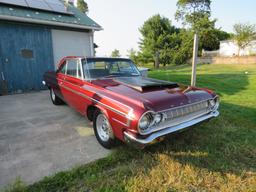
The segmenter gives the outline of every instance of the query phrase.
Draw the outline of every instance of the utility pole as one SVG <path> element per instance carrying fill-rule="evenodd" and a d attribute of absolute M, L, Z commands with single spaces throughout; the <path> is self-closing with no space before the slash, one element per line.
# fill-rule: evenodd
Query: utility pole
<path fill-rule="evenodd" d="M 198 35 L 199 34 L 195 33 L 194 38 L 193 54 L 192 67 L 192 71 L 191 82 L 191 86 L 195 86 L 196 84 L 196 68 L 197 64 L 198 48 Z"/>

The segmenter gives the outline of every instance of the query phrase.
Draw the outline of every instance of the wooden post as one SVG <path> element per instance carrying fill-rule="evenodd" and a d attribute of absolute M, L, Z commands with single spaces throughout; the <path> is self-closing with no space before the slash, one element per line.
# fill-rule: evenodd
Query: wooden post
<path fill-rule="evenodd" d="M 198 35 L 199 34 L 195 33 L 194 38 L 193 54 L 192 67 L 192 71 L 191 82 L 191 86 L 195 86 L 196 84 L 196 67 L 197 63 L 198 49 Z"/>
<path fill-rule="evenodd" d="M 157 68 L 158 69 L 160 64 L 159 57 L 159 51 L 156 51 L 155 56 L 155 68 Z"/>

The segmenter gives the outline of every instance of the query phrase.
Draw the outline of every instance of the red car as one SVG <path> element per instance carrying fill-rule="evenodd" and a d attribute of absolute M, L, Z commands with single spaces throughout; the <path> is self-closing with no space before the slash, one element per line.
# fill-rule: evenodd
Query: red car
<path fill-rule="evenodd" d="M 112 148 L 115 138 L 128 143 L 138 144 L 137 146 L 143 147 L 147 144 L 162 140 L 162 138 L 168 134 L 181 130 L 203 121 L 219 115 L 218 109 L 219 103 L 218 96 L 211 90 L 182 85 L 172 82 L 143 77 L 137 67 L 130 59 L 116 58 L 96 58 L 74 57 L 65 57 L 61 61 L 58 67 L 57 71 L 45 72 L 43 83 L 50 89 L 50 96 L 53 104 L 58 105 L 64 102 L 92 121 L 95 135 L 100 144 L 106 148 Z"/>

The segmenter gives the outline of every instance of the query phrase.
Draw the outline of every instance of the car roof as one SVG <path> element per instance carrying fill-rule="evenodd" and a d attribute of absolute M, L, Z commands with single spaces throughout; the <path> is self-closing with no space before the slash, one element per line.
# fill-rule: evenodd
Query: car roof
<path fill-rule="evenodd" d="M 67 56 L 63 58 L 62 58 L 58 65 L 58 68 L 62 65 L 65 60 L 70 59 L 80 59 L 95 60 L 107 60 L 111 61 L 109 60 L 113 61 L 118 60 L 127 61 L 131 61 L 131 59 L 127 58 L 111 57 L 93 57 L 77 56 Z"/>
<path fill-rule="evenodd" d="M 78 56 L 67 56 L 62 59 L 72 59 L 76 58 L 85 59 L 97 59 L 101 60 L 102 59 L 103 60 L 104 59 L 119 60 L 131 60 L 129 58 L 115 57 L 92 57 Z"/>

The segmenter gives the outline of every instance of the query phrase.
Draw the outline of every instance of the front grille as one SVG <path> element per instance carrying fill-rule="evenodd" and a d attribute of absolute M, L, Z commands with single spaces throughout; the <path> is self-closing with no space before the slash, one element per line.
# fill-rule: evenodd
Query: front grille
<path fill-rule="evenodd" d="M 165 115 L 164 120 L 160 124 L 152 126 L 150 130 L 150 132 L 153 132 L 180 124 L 186 122 L 187 122 L 201 116 L 206 114 L 210 112 L 209 101 L 208 100 L 204 101 L 203 101 L 186 105 L 169 109 L 161 112 Z"/>
<path fill-rule="evenodd" d="M 203 101 L 201 102 L 200 102 L 183 106 L 171 109 L 167 111 L 165 111 L 166 116 L 166 120 L 169 120 L 177 118 L 186 116 L 191 114 L 200 112 L 205 113 L 203 112 L 208 112 L 209 108 L 209 104 L 208 101 Z"/>

